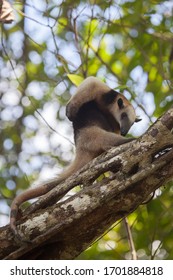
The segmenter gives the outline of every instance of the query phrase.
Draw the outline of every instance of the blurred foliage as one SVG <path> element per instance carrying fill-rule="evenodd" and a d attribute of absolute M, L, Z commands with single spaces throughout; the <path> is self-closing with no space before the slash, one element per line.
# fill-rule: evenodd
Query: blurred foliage
<path fill-rule="evenodd" d="M 61 168 L 71 161 L 73 156 L 73 139 L 71 125 L 65 117 L 65 105 L 81 79 L 91 75 L 97 76 L 113 88 L 118 88 L 134 105 L 138 115 L 142 116 L 142 122 L 132 128 L 131 133 L 136 136 L 144 133 L 150 124 L 173 104 L 173 13 L 173 1 L 154 1 L 123 0 L 118 2 L 114 0 L 102 1 L 93 0 L 89 1 L 38 0 L 16 1 L 11 1 L 15 14 L 15 21 L 11 24 L 1 25 L 0 38 L 0 163 L 0 212 L 1 225 L 6 222 L 11 200 L 15 195 L 25 189 L 38 178 L 52 177 L 57 169 Z M 147 204 L 141 206 L 128 217 L 135 245 L 139 259 L 173 259 L 173 203 L 173 186 L 170 182 L 167 186 L 156 192 L 154 199 Z M 126 231 L 123 222 L 119 221 L 101 238 L 87 250 L 78 257 L 81 259 L 131 259 Z"/>

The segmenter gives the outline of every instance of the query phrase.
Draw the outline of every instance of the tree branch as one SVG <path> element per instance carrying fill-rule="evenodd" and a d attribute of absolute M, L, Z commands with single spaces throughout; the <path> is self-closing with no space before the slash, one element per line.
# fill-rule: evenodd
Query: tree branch
<path fill-rule="evenodd" d="M 8 259 L 73 259 L 77 256 L 119 219 L 126 216 L 137 208 L 155 190 L 172 179 L 173 179 L 173 108 L 167 112 L 141 137 L 132 142 L 110 150 L 105 154 L 103 154 L 83 168 L 76 174 L 58 186 L 25 211 L 24 216 L 18 223 L 18 230 L 32 241 L 29 243 L 19 243 L 14 237 L 8 225 L 0 229 L 0 257 Z M 63 201 L 55 204 L 55 202 L 70 189 L 79 184 L 83 184 L 83 188 L 79 192 Z M 102 179 L 96 180 L 101 174 L 111 171 L 110 175 Z M 54 206 L 49 202 L 53 200 Z M 52 206 L 46 207 L 47 203 Z"/>

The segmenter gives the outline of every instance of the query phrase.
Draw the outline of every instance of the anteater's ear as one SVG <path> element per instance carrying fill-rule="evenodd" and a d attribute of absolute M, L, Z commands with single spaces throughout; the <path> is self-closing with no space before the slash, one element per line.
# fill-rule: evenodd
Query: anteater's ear
<path fill-rule="evenodd" d="M 124 107 L 123 100 L 122 98 L 119 98 L 117 102 L 120 110 L 121 109 Z"/>
<path fill-rule="evenodd" d="M 142 120 L 141 118 L 137 117 L 136 116 L 135 122 L 138 122 Z"/>
<path fill-rule="evenodd" d="M 105 105 L 109 105 L 113 103 L 117 97 L 117 96 L 119 93 L 113 90 L 108 91 L 110 92 L 105 93 L 102 97 L 102 99 Z"/>

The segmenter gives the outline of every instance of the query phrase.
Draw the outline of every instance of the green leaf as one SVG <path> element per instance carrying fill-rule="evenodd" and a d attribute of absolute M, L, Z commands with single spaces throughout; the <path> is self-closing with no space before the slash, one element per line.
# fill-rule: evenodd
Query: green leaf
<path fill-rule="evenodd" d="M 71 74 L 67 74 L 67 75 L 70 80 L 75 86 L 79 86 L 84 79 L 80 76 L 79 75 Z"/>

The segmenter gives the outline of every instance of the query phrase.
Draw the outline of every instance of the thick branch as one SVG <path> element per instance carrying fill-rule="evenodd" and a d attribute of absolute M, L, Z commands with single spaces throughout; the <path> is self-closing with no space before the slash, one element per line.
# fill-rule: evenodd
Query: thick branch
<path fill-rule="evenodd" d="M 50 192 L 46 198 L 40 199 L 38 203 L 30 207 L 25 213 L 33 213 L 25 217 L 19 221 L 18 229 L 28 237 L 33 242 L 30 244 L 19 244 L 14 238 L 8 226 L 1 229 L 0 234 L 1 258 L 14 259 L 20 258 L 57 259 L 73 259 L 85 249 L 117 220 L 127 215 L 136 209 L 153 191 L 173 178 L 173 136 L 171 132 L 173 128 L 173 109 L 171 109 L 163 116 L 140 138 L 130 143 L 117 148 L 113 148 L 106 154 L 100 156 L 68 180 Z M 45 201 L 50 204 L 51 199 L 60 197 L 70 189 L 79 184 L 83 184 L 84 188 L 78 193 L 62 202 L 38 211 L 36 211 L 37 207 L 41 208 L 45 208 Z M 112 171 L 111 175 L 98 181 L 94 180 L 107 171 Z"/>

